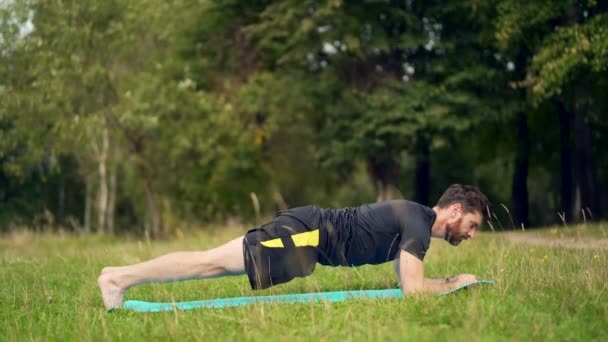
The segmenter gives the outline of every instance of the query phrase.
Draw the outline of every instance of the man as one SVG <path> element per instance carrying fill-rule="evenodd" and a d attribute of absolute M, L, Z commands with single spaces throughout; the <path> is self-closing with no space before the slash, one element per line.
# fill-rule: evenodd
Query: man
<path fill-rule="evenodd" d="M 247 274 L 253 289 L 261 289 L 289 281 L 295 277 L 303 277 L 312 273 L 317 263 L 332 266 L 357 266 L 367 264 L 378 264 L 394 260 L 401 289 L 405 295 L 420 293 L 440 293 L 476 280 L 475 275 L 463 274 L 452 278 L 432 279 L 424 278 L 423 261 L 430 244 L 430 237 L 442 238 L 456 247 L 461 241 L 473 238 L 482 221 L 483 213 L 490 205 L 485 195 L 472 186 L 455 184 L 449 187 L 432 209 L 414 202 L 397 200 L 375 203 L 352 208 L 338 209 L 322 209 L 315 206 L 300 207 L 278 212 L 272 221 L 248 232 L 244 235 L 221 246 L 207 251 L 176 252 L 130 266 L 104 268 L 98 280 L 105 307 L 109 309 L 121 307 L 123 293 L 130 287 L 144 283 L 213 278 L 221 276 Z"/>

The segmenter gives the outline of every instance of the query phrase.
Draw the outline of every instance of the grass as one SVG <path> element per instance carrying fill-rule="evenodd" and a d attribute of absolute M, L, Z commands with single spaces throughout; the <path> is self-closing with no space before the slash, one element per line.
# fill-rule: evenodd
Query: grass
<path fill-rule="evenodd" d="M 142 340 L 146 339 L 179 340 L 416 340 L 484 341 L 493 340 L 608 340 L 608 250 L 604 248 L 573 249 L 564 247 L 540 246 L 511 242 L 505 235 L 487 232 L 455 249 L 440 240 L 434 240 L 425 261 L 427 276 L 441 277 L 463 273 L 475 273 L 481 278 L 494 280 L 496 285 L 477 288 L 445 297 L 425 296 L 404 299 L 356 300 L 331 304 L 259 304 L 240 308 L 214 309 L 148 314 L 118 311 L 110 313 L 104 311 L 95 281 L 102 266 L 133 263 L 171 251 L 183 249 L 208 249 L 243 232 L 228 229 L 223 232 L 197 235 L 182 239 L 161 242 L 127 241 L 101 236 L 81 236 L 17 234 L 0 239 L 0 335 L 2 340 Z M 224 297 L 357 289 L 373 289 L 395 287 L 396 283 L 391 264 L 353 269 L 318 267 L 313 276 L 297 280 L 265 291 L 253 292 L 244 276 L 210 280 L 139 286 L 128 291 L 125 298 L 153 301 L 183 301 Z M 589 226 L 582 232 L 597 239 L 604 235 L 602 226 Z M 539 230 L 522 233 L 538 236 Z"/>
<path fill-rule="evenodd" d="M 586 240 L 598 239 L 608 239 L 608 225 L 604 222 L 599 224 L 591 225 L 581 224 L 577 225 L 559 226 L 546 229 L 533 230 L 529 233 L 534 233 L 538 236 L 548 237 L 554 239 L 570 238 Z"/>

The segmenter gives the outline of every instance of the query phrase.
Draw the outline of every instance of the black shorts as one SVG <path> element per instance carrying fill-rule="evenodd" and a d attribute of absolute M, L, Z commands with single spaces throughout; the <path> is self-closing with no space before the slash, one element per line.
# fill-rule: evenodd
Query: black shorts
<path fill-rule="evenodd" d="M 314 270 L 319 259 L 320 247 L 322 236 L 321 228 L 290 214 L 294 211 L 288 211 L 286 215 L 278 215 L 270 222 L 258 228 L 252 229 L 245 234 L 243 242 L 243 250 L 246 270 L 252 289 L 263 289 L 289 281 L 296 277 L 304 277 L 310 275 Z"/>

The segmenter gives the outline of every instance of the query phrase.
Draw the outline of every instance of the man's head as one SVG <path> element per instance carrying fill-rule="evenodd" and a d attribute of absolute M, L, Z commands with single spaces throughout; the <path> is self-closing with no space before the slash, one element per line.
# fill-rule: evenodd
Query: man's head
<path fill-rule="evenodd" d="M 490 204 L 486 196 L 473 186 L 454 184 L 447 189 L 436 204 L 436 206 L 445 219 L 445 240 L 455 246 L 462 241 L 473 237 L 476 231 L 482 222 L 484 212 L 488 211 Z"/>

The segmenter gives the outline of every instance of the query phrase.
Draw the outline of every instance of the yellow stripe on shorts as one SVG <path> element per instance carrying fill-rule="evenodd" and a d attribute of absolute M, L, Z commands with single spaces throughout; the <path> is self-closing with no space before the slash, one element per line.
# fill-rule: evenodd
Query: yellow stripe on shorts
<path fill-rule="evenodd" d="M 301 233 L 295 234 L 291 236 L 295 246 L 298 247 L 310 246 L 317 247 L 319 244 L 319 229 L 317 229 L 312 231 Z"/>
<path fill-rule="evenodd" d="M 265 241 L 260 242 L 263 246 L 271 248 L 284 248 L 284 246 L 282 241 L 280 238 L 276 238 L 271 240 Z"/>

